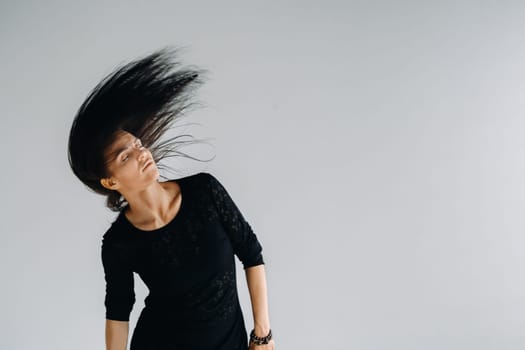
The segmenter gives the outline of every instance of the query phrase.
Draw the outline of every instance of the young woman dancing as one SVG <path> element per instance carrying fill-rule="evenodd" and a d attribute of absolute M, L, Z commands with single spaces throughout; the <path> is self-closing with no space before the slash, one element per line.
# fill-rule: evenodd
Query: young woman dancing
<path fill-rule="evenodd" d="M 192 104 L 190 100 L 196 87 L 203 83 L 203 70 L 192 68 L 174 69 L 181 64 L 173 59 L 178 50 L 165 48 L 119 67 L 105 77 L 91 92 L 79 109 L 72 124 L 69 139 L 68 158 L 72 171 L 89 189 L 106 197 L 106 206 L 119 213 L 102 237 L 101 256 L 106 282 L 105 296 L 106 320 L 105 337 L 107 350 L 123 350 L 127 348 L 130 314 L 135 302 L 134 273 L 140 276 L 149 291 L 131 338 L 130 350 L 256 350 L 274 350 L 268 311 L 266 280 L 261 244 L 225 188 L 216 177 L 205 171 L 188 176 L 160 181 L 161 160 L 181 153 L 177 148 L 187 142 L 179 140 L 180 135 L 161 142 L 161 138 Z M 238 297 L 235 264 L 235 255 L 242 262 L 249 290 L 254 326 L 248 337 Z"/>

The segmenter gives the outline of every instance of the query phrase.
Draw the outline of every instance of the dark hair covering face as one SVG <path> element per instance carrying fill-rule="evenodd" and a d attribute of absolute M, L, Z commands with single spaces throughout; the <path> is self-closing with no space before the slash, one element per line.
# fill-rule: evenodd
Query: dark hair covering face
<path fill-rule="evenodd" d="M 190 67 L 174 70 L 182 64 L 174 59 L 179 50 L 167 47 L 117 68 L 94 87 L 80 107 L 75 117 L 70 131 L 68 147 L 68 158 L 70 166 L 75 175 L 92 191 L 107 196 L 106 206 L 116 212 L 124 207 L 125 201 L 119 192 L 107 189 L 101 185 L 100 179 L 109 176 L 104 157 L 107 147 L 113 143 L 117 131 L 124 130 L 140 138 L 144 146 L 149 148 L 155 161 L 160 169 L 164 168 L 160 160 L 183 153 L 177 150 L 178 146 L 189 142 L 176 140 L 181 136 L 192 136 L 190 135 L 180 135 L 161 142 L 161 138 L 174 122 L 182 117 L 185 111 L 197 103 L 192 101 L 195 89 L 203 83 L 202 77 L 205 70 Z"/>

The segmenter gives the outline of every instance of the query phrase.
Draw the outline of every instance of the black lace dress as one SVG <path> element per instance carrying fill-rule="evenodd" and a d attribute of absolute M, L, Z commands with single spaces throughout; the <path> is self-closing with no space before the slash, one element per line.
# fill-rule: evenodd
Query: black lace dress
<path fill-rule="evenodd" d="M 133 273 L 137 273 L 150 291 L 144 301 L 145 306 L 142 310 L 131 338 L 130 350 L 221 350 L 248 349 L 248 337 L 237 293 L 235 255 L 239 258 L 244 268 L 264 264 L 261 245 L 251 228 L 221 183 L 211 174 L 203 172 L 174 180 L 179 184 L 182 196 L 182 204 L 175 218 L 163 227 L 148 231 L 139 229 L 132 225 L 122 211 L 103 236 L 101 253 L 106 283 L 105 305 L 106 309 L 106 319 L 128 321 L 135 299 Z"/>

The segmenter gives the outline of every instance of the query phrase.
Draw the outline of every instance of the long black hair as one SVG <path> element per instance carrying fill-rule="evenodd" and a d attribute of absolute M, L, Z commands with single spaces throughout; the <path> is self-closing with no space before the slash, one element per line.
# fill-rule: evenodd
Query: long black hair
<path fill-rule="evenodd" d="M 177 57 L 179 49 L 168 46 L 117 68 L 100 81 L 89 94 L 78 110 L 71 127 L 68 145 L 68 158 L 70 166 L 75 175 L 92 191 L 107 196 L 106 206 L 113 211 L 120 211 L 126 202 L 118 191 L 107 189 L 101 185 L 100 179 L 109 176 L 104 155 L 106 148 L 114 142 L 118 131 L 124 130 L 140 138 L 144 146 L 150 149 L 154 160 L 158 165 L 159 171 L 166 168 L 160 161 L 167 158 L 180 155 L 189 157 L 178 149 L 182 146 L 204 140 L 192 140 L 192 135 L 179 135 L 160 142 L 162 137 L 191 107 L 201 104 L 193 99 L 197 88 L 204 83 L 206 70 L 191 66 L 180 68 L 181 64 Z M 184 136 L 189 136 L 190 140 L 178 140 Z"/>

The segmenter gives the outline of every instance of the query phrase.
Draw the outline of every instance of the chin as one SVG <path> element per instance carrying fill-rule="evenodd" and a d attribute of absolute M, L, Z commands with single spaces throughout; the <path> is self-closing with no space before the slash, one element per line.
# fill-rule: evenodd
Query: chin
<path fill-rule="evenodd" d="M 141 172 L 140 177 L 151 181 L 155 181 L 159 176 L 160 175 L 157 167 L 153 164 L 143 171 Z"/>
<path fill-rule="evenodd" d="M 160 175 L 158 170 L 155 165 L 154 168 L 155 169 L 147 169 L 150 170 L 150 174 L 146 174 L 150 176 L 151 176 L 152 180 L 157 182 Z"/>

